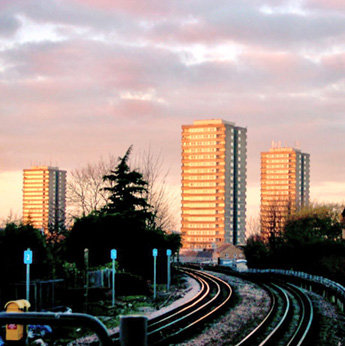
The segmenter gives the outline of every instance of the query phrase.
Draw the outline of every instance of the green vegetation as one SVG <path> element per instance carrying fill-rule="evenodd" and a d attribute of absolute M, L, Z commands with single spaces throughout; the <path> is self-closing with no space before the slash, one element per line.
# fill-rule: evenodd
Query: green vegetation
<path fill-rule="evenodd" d="M 25 280 L 26 269 L 23 264 L 23 254 L 26 249 L 29 248 L 35 253 L 34 260 L 35 266 L 33 266 L 31 274 L 33 278 L 48 278 L 52 273 L 52 269 L 50 265 L 53 261 L 53 257 L 51 253 L 49 245 L 45 241 L 44 237 L 39 230 L 35 229 L 30 225 L 17 225 L 13 223 L 9 223 L 0 233 L 0 272 L 1 282 L 11 282 Z"/>
<path fill-rule="evenodd" d="M 154 210 L 147 202 L 147 184 L 143 179 L 141 173 L 135 170 L 131 170 L 128 165 L 128 160 L 131 151 L 130 147 L 124 157 L 119 159 L 119 165 L 108 175 L 104 176 L 104 181 L 109 184 L 103 188 L 109 192 L 108 202 L 101 210 L 97 210 L 87 216 L 77 219 L 66 240 L 66 254 L 68 261 L 76 263 L 80 269 L 83 265 L 84 248 L 89 248 L 89 266 L 98 266 L 109 262 L 110 250 L 116 248 L 118 253 L 118 261 L 120 268 L 148 279 L 152 276 L 152 249 L 157 248 L 165 257 L 165 250 L 170 248 L 174 254 L 180 248 L 180 236 L 176 234 L 169 234 L 156 226 Z"/>
<path fill-rule="evenodd" d="M 156 216 L 154 210 L 147 201 L 148 192 L 148 185 L 139 171 L 130 169 L 128 162 L 131 151 L 131 146 L 122 158 L 118 158 L 118 165 L 108 174 L 103 177 L 104 185 L 102 189 L 107 192 L 107 203 L 98 210 L 94 210 L 89 214 L 77 219 L 69 232 L 61 229 L 51 230 L 51 236 L 44 235 L 30 225 L 17 225 L 10 222 L 0 233 L 0 262 L 1 288 L 13 282 L 24 282 L 26 270 L 23 260 L 23 252 L 29 247 L 33 252 L 33 263 L 31 267 L 32 279 L 51 279 L 60 278 L 65 279 L 65 283 L 75 290 L 79 284 L 80 292 L 75 296 L 83 300 L 83 291 L 85 267 L 84 251 L 87 247 L 89 253 L 88 268 L 102 268 L 110 265 L 110 249 L 117 249 L 117 274 L 130 273 L 138 278 L 136 283 L 145 283 L 148 293 L 148 280 L 152 279 L 153 264 L 152 249 L 157 247 L 159 255 L 157 273 L 162 273 L 162 278 L 157 277 L 157 281 L 165 282 L 166 276 L 166 249 L 171 249 L 173 254 L 177 252 L 181 244 L 179 235 L 168 233 L 156 225 Z M 5 298 L 0 296 L 0 300 Z"/>
<path fill-rule="evenodd" d="M 264 242 L 259 236 L 251 237 L 248 241 L 245 251 L 249 267 L 258 268 L 281 268 L 307 272 L 313 274 L 323 276 L 343 284 L 345 284 L 345 242 L 342 238 L 342 224 L 340 216 L 341 210 L 340 206 L 334 205 L 312 205 L 290 216 L 287 220 L 281 233 L 270 238 L 268 242 Z"/>

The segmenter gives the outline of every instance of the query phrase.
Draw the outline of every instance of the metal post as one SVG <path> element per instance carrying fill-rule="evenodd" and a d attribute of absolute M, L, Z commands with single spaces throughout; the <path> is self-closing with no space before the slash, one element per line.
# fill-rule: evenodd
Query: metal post
<path fill-rule="evenodd" d="M 116 249 L 112 249 L 111 251 L 112 267 L 112 306 L 116 305 L 115 304 L 115 270 L 115 261 L 117 257 L 117 251 Z"/>
<path fill-rule="evenodd" d="M 85 273 L 85 283 L 84 302 L 84 312 L 87 312 L 88 304 L 88 295 L 89 277 L 89 272 L 88 274 L 89 266 L 89 251 L 86 247 L 84 250 L 84 255 Z"/>
<path fill-rule="evenodd" d="M 158 250 L 157 249 L 153 249 L 154 265 L 154 292 L 153 298 L 156 299 L 156 259 L 158 254 Z"/>
<path fill-rule="evenodd" d="M 156 299 L 156 257 L 154 257 L 154 299 Z"/>
<path fill-rule="evenodd" d="M 167 278 L 167 291 L 171 290 L 170 289 L 171 276 L 170 271 L 170 262 L 171 250 L 169 249 L 167 249 Z"/>
<path fill-rule="evenodd" d="M 32 262 L 32 252 L 29 247 L 25 252 L 24 250 L 24 264 L 26 264 L 26 300 L 29 301 L 30 295 L 30 265 Z"/>
<path fill-rule="evenodd" d="M 27 267 L 26 274 L 26 300 L 29 301 L 30 301 L 30 264 L 27 264 L 26 267 Z"/>
<path fill-rule="evenodd" d="M 116 305 L 115 304 L 115 261 L 113 258 L 112 263 L 112 306 Z"/>

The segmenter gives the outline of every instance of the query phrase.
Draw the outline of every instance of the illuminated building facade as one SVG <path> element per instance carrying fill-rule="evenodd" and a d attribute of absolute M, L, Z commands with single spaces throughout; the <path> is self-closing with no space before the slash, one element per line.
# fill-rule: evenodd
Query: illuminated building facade
<path fill-rule="evenodd" d="M 289 147 L 282 147 L 273 142 L 272 148 L 267 152 L 261 153 L 261 207 L 260 209 L 261 233 L 265 241 L 273 235 L 278 235 L 281 231 L 287 216 L 309 204 L 310 184 L 310 155 L 300 151 L 302 150 Z"/>
<path fill-rule="evenodd" d="M 233 123 L 219 119 L 194 121 L 192 125 L 182 125 L 182 193 L 181 228 L 183 249 L 191 249 L 198 250 L 214 248 L 226 243 L 230 243 L 236 245 L 245 244 L 246 209 L 247 129 L 242 127 L 238 127 Z"/>
<path fill-rule="evenodd" d="M 65 200 L 66 190 L 66 171 L 60 170 L 56 167 L 44 166 L 35 166 L 30 169 L 24 169 L 23 176 L 23 222 L 26 223 L 32 224 L 35 228 L 42 229 L 47 233 L 49 227 L 56 227 L 60 224 L 64 224 L 65 220 L 65 214 L 66 204 Z"/>

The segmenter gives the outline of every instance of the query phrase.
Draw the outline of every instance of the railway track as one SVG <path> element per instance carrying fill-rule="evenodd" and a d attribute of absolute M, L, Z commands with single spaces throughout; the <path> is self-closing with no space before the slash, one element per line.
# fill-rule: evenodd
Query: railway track
<path fill-rule="evenodd" d="M 271 306 L 267 314 L 260 323 L 245 335 L 238 336 L 231 345 L 241 346 L 254 345 L 286 345 L 291 346 L 312 344 L 312 325 L 314 313 L 312 304 L 306 293 L 300 288 L 289 283 L 267 281 L 262 284 L 270 296 Z M 148 320 L 148 330 L 147 337 L 148 345 L 173 345 L 192 337 L 195 333 L 200 331 L 197 327 L 202 326 L 224 308 L 233 296 L 233 290 L 228 283 L 211 273 L 191 268 L 182 268 L 182 272 L 192 277 L 199 282 L 200 288 L 199 293 L 182 305 L 157 317 Z M 119 333 L 110 335 L 113 345 L 120 345 Z"/>
<path fill-rule="evenodd" d="M 308 340 L 311 336 L 311 330 L 314 313 L 312 303 L 306 293 L 298 287 L 288 283 L 268 283 L 263 285 L 270 295 L 272 304 L 270 309 L 265 317 L 258 326 L 239 341 L 235 346 L 260 345 L 287 345 L 291 346 L 309 344 Z"/>
<path fill-rule="evenodd" d="M 207 321 L 223 308 L 229 301 L 232 296 L 232 289 L 228 283 L 213 275 L 199 270 L 189 269 L 180 270 L 191 276 L 200 283 L 200 290 L 198 294 L 187 302 L 180 306 L 166 313 L 148 321 L 148 345 L 170 344 L 185 337 L 193 331 L 195 327 L 199 326 L 203 323 Z M 117 334 L 111 336 L 115 345 L 119 343 L 119 335 Z"/>

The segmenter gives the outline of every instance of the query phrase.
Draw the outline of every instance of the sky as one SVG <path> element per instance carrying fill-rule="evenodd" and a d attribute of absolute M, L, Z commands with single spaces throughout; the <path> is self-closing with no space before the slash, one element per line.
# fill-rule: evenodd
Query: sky
<path fill-rule="evenodd" d="M 190 0 L 0 0 L 0 219 L 12 214 L 21 215 L 23 169 L 36 165 L 53 165 L 70 172 L 108 155 L 123 156 L 129 146 L 133 144 L 133 154 L 149 149 L 159 154 L 169 174 L 167 183 L 171 190 L 179 191 L 181 176 L 181 126 L 197 120 L 219 118 L 247 128 L 248 142 L 247 173 L 247 202 L 248 216 L 258 217 L 260 200 L 260 153 L 270 149 L 272 141 L 281 141 L 283 146 L 298 147 L 311 155 L 311 201 L 344 203 L 345 180 L 345 2 L 340 0 L 268 1 Z"/>

